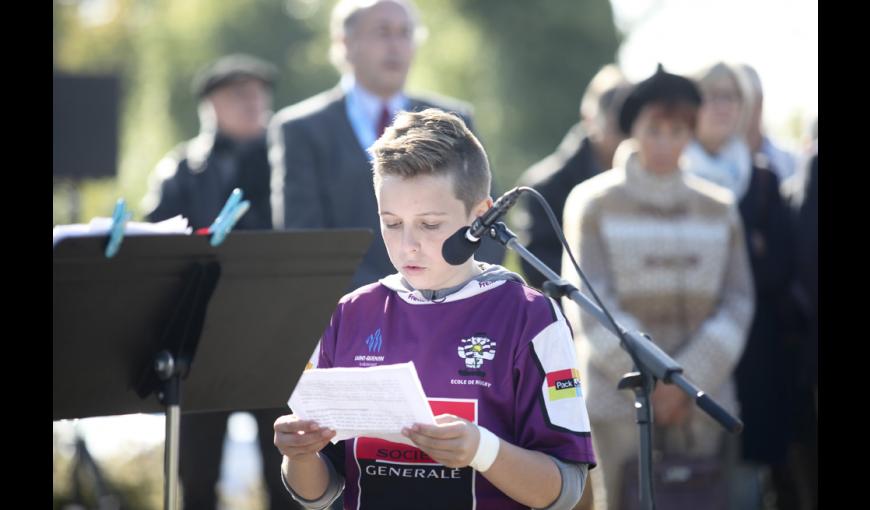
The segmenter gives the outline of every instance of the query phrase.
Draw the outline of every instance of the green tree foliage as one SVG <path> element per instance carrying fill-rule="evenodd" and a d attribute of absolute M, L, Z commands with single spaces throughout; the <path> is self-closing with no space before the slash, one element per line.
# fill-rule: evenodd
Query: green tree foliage
<path fill-rule="evenodd" d="M 202 65 L 226 53 L 247 52 L 273 62 L 281 71 L 275 93 L 275 110 L 335 85 L 339 77 L 328 61 L 328 23 L 332 0 L 55 0 L 53 59 L 55 70 L 78 73 L 113 73 L 121 77 L 122 90 L 119 179 L 85 183 L 82 196 L 82 219 L 110 214 L 115 198 L 123 195 L 140 218 L 139 203 L 146 190 L 147 177 L 160 158 L 175 145 L 197 133 L 196 101 L 190 90 L 191 79 Z M 429 36 L 420 49 L 408 83 L 411 92 L 433 92 L 459 98 L 474 104 L 478 129 L 490 153 L 498 184 L 506 190 L 526 167 L 553 150 L 569 126 L 577 121 L 579 100 L 584 87 L 600 66 L 613 60 L 619 42 L 608 0 L 417 0 Z M 55 190 L 55 222 L 66 222 L 62 191 Z M 93 20 L 94 10 L 101 12 L 102 19 Z"/>

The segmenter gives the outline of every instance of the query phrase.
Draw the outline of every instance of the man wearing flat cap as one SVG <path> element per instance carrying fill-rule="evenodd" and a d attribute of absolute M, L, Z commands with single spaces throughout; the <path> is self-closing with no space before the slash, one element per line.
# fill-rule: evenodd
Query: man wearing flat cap
<path fill-rule="evenodd" d="M 200 134 L 193 139 L 180 144 L 159 162 L 151 177 L 150 190 L 144 201 L 148 221 L 156 222 L 181 214 L 187 218 L 194 229 L 208 227 L 219 213 L 234 188 L 240 188 L 252 206 L 239 220 L 234 229 L 271 229 L 270 176 L 265 130 L 271 115 L 272 90 L 276 72 L 273 65 L 251 56 L 238 54 L 223 57 L 200 71 L 193 81 L 193 92 L 199 100 Z M 184 509 L 217 509 L 216 485 L 219 479 L 227 420 L 232 411 L 185 414 L 181 421 L 180 474 L 183 491 Z M 271 509 L 296 508 L 287 496 L 279 477 L 280 455 L 273 445 L 273 423 L 286 409 L 281 408 L 251 411 L 257 421 L 260 449 L 264 465 L 263 472 L 269 495 Z"/>
<path fill-rule="evenodd" d="M 194 229 L 209 227 L 234 188 L 240 187 L 252 206 L 236 225 L 235 229 L 270 229 L 272 225 L 269 198 L 270 169 L 265 138 L 265 128 L 269 120 L 275 71 L 273 66 L 252 56 L 237 54 L 223 57 L 200 71 L 193 81 L 193 91 L 199 100 L 200 133 L 197 137 L 179 145 L 158 163 L 150 179 L 150 190 L 143 203 L 147 219 L 156 223 L 182 213 Z"/>

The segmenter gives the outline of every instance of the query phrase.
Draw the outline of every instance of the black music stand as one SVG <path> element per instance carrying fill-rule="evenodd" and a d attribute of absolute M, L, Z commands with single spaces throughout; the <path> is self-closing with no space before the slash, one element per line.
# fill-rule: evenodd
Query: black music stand
<path fill-rule="evenodd" d="M 81 237 L 62 240 L 54 247 L 53 282 L 53 420 L 134 413 L 166 412 L 164 508 L 177 508 L 178 436 L 182 397 L 185 412 L 271 408 L 285 405 L 337 302 L 346 289 L 373 235 L 367 230 L 312 230 L 308 231 L 247 231 L 231 233 L 219 247 L 210 247 L 207 237 L 175 235 L 126 237 L 114 259 L 103 256 L 107 237 Z"/>

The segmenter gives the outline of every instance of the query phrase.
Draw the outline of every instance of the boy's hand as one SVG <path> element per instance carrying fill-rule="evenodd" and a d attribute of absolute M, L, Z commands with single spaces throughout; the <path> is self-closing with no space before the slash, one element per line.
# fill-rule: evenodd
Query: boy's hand
<path fill-rule="evenodd" d="M 316 422 L 308 420 L 300 420 L 297 416 L 290 414 L 278 418 L 274 424 L 274 443 L 281 453 L 292 461 L 303 461 L 315 458 L 317 453 L 336 435 L 335 430 L 320 427 Z"/>
<path fill-rule="evenodd" d="M 412 428 L 406 428 L 401 432 L 415 443 L 414 444 L 435 460 L 447 467 L 454 468 L 467 467 L 472 460 L 477 450 L 480 439 L 480 433 L 476 425 L 466 420 L 450 414 L 435 416 L 436 425 L 415 424 Z"/>

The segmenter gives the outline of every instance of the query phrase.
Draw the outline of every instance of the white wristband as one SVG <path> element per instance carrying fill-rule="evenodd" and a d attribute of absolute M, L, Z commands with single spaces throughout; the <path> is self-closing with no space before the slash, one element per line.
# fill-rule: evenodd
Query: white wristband
<path fill-rule="evenodd" d="M 485 472 L 492 466 L 497 456 L 500 445 L 500 441 L 498 437 L 487 429 L 478 425 L 478 429 L 480 434 L 480 438 L 476 453 L 468 465 L 479 472 Z"/>

